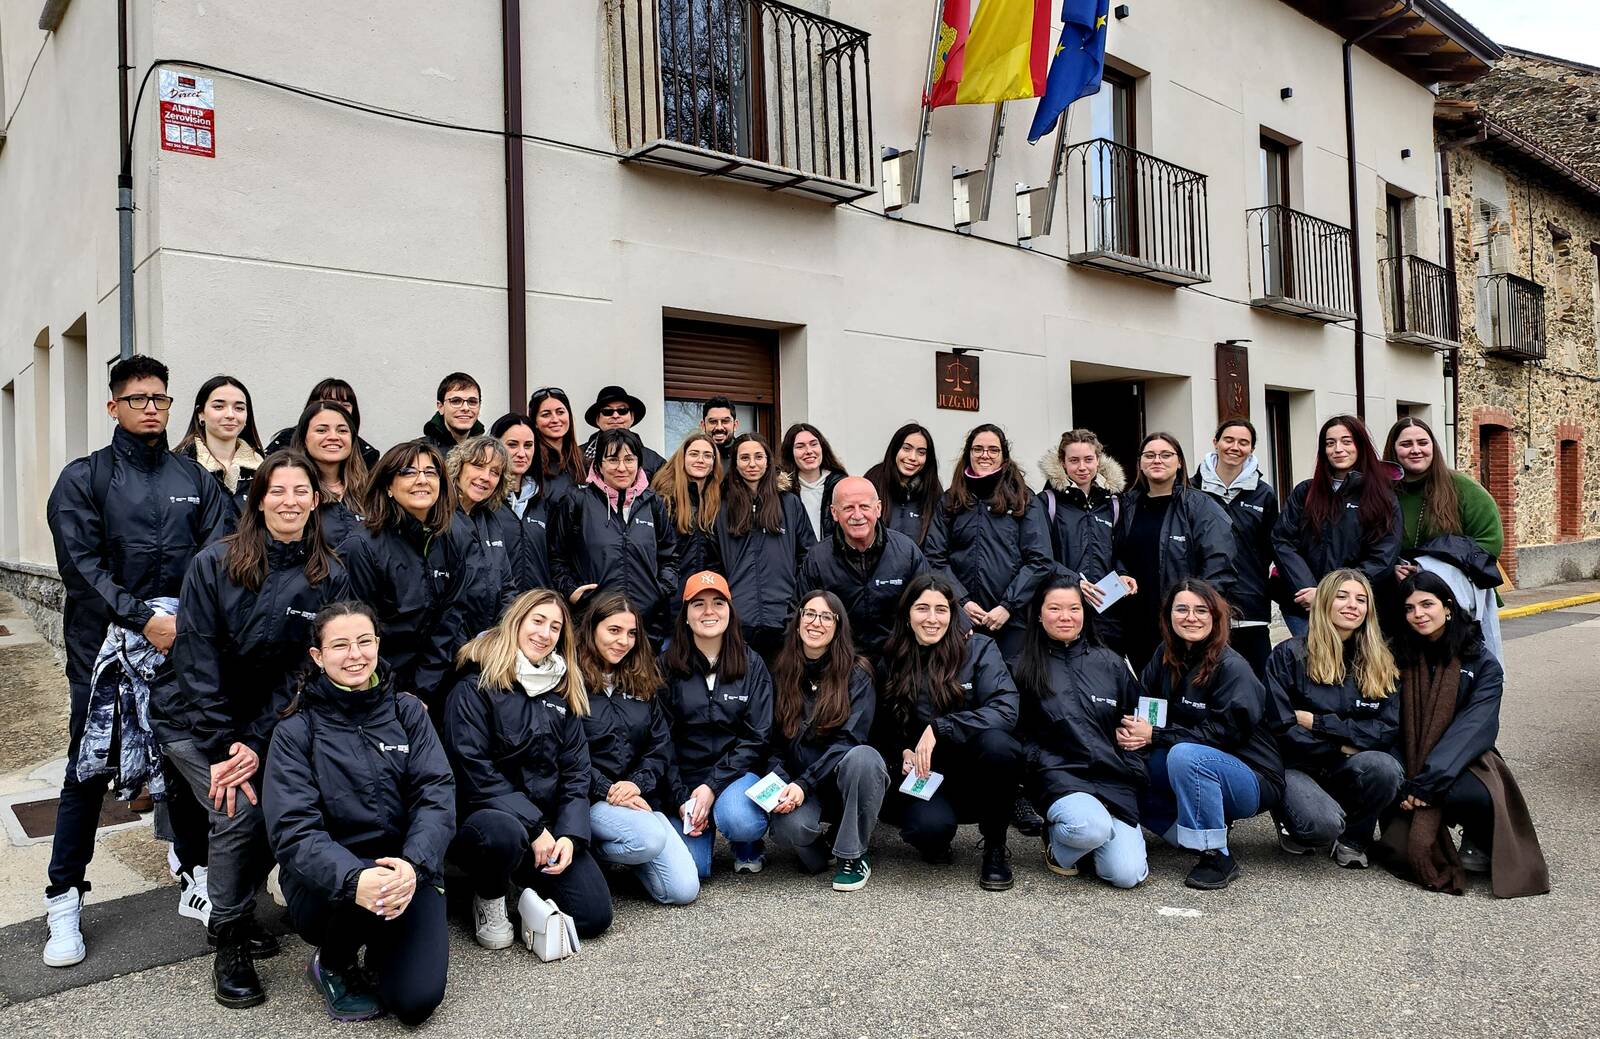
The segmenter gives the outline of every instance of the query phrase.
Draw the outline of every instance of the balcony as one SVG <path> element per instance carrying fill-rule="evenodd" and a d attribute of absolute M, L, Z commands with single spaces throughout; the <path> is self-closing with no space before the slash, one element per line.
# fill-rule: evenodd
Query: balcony
<path fill-rule="evenodd" d="M 609 0 L 608 13 L 613 73 L 614 128 L 626 162 L 669 167 L 696 175 L 725 179 L 838 204 L 874 193 L 875 175 L 868 34 L 774 0 Z"/>
<path fill-rule="evenodd" d="M 1074 263 L 1135 275 L 1177 285 L 1190 285 L 1210 281 L 1207 185 L 1206 176 L 1102 137 L 1072 146 L 1068 151 L 1066 172 L 1069 233 L 1068 259 Z"/>
<path fill-rule="evenodd" d="M 1489 354 L 1515 360 L 1543 360 L 1546 355 L 1544 288 L 1529 280 L 1507 272 L 1478 278 L 1478 312 L 1486 350 Z"/>
<path fill-rule="evenodd" d="M 1354 314 L 1350 276 L 1350 230 L 1282 205 L 1270 205 L 1246 211 L 1252 305 L 1325 322 L 1353 320 Z"/>
<path fill-rule="evenodd" d="M 1459 345 L 1459 316 L 1456 284 L 1453 273 L 1444 267 L 1414 255 L 1383 258 L 1378 263 L 1379 280 L 1388 341 L 1418 345 L 1447 352 Z"/>

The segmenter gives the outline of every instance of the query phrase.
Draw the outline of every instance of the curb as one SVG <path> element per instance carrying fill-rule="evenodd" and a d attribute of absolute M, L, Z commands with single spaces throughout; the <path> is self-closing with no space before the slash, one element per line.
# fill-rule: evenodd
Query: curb
<path fill-rule="evenodd" d="M 1501 610 L 1498 616 L 1503 620 L 1529 616 L 1560 609 L 1600 602 L 1600 593 L 1589 593 L 1581 595 L 1523 605 Z"/>

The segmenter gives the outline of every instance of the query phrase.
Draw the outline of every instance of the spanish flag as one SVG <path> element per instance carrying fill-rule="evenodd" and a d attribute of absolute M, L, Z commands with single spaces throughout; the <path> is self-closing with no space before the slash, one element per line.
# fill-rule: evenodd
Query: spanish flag
<path fill-rule="evenodd" d="M 1051 0 L 979 0 L 975 19 L 971 15 L 972 0 L 946 0 L 935 57 L 934 77 L 926 100 L 929 108 L 953 104 L 982 104 L 1037 97 L 1043 93 L 1047 79 L 1051 21 Z"/>

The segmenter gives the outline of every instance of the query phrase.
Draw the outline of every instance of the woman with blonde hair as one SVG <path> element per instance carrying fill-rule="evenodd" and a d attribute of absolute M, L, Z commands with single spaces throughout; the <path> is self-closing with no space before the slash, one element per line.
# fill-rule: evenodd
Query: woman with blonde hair
<path fill-rule="evenodd" d="M 583 719 L 591 712 L 585 684 L 576 660 L 574 635 L 564 601 L 553 590 L 535 589 L 517 597 L 496 626 L 468 642 L 457 655 L 458 668 L 477 668 L 453 688 L 444 708 L 443 737 L 457 779 L 459 827 L 449 853 L 468 875 L 474 890 L 474 920 L 477 943 L 488 949 L 505 949 L 515 940 L 504 899 L 511 884 L 520 890 L 519 914 L 526 928 L 534 898 L 550 898 L 574 920 L 580 938 L 602 934 L 612 922 L 610 893 L 600 868 L 588 850 L 591 768 Z"/>
<path fill-rule="evenodd" d="M 1371 584 L 1360 571 L 1343 567 L 1320 579 L 1309 613 L 1307 634 L 1285 641 L 1274 650 L 1266 667 L 1269 707 L 1286 769 L 1284 799 L 1277 815 L 1280 848 L 1294 855 L 1328 852 L 1339 866 L 1364 869 L 1379 813 L 1393 802 L 1403 779 L 1402 765 L 1393 754 L 1400 723 L 1399 672 L 1379 626 Z"/>
<path fill-rule="evenodd" d="M 475 600 L 489 605 L 493 612 L 483 618 L 480 628 L 491 626 L 503 605 L 529 587 L 521 586 L 520 575 L 527 571 L 522 562 L 524 548 L 521 523 L 508 501 L 517 482 L 505 444 L 492 434 L 468 438 L 450 450 L 446 459 L 447 478 L 455 492 L 458 505 L 456 520 L 471 527 L 482 551 L 482 564 L 471 572 Z"/>
<path fill-rule="evenodd" d="M 678 448 L 656 473 L 651 483 L 651 489 L 664 503 L 677 535 L 679 547 L 679 573 L 684 574 L 696 573 L 704 569 L 715 524 L 721 509 L 723 466 L 718 446 L 708 434 L 697 431 L 686 436 Z"/>

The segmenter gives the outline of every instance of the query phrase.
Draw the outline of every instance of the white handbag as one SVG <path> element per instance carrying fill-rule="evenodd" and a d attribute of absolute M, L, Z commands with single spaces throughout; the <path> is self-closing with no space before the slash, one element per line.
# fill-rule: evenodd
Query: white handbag
<path fill-rule="evenodd" d="M 554 901 L 541 898 L 531 889 L 524 889 L 518 900 L 521 938 L 526 947 L 541 960 L 547 962 L 560 960 L 576 954 L 580 947 L 574 920 L 571 916 L 562 912 Z"/>

